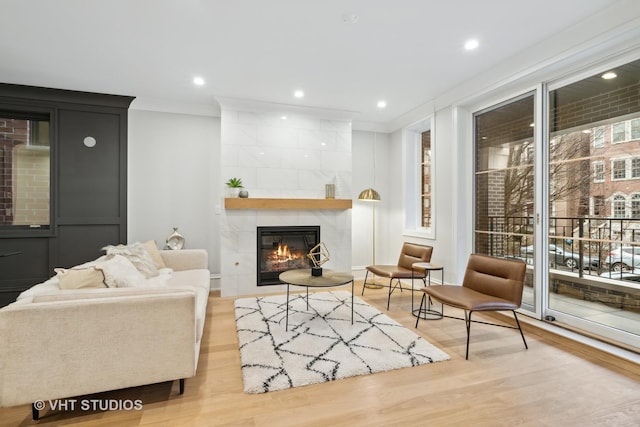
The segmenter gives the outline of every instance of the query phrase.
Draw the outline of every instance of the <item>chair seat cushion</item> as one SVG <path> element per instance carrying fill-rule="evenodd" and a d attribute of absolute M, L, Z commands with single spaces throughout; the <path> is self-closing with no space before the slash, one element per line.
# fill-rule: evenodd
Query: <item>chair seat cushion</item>
<path fill-rule="evenodd" d="M 489 311 L 512 310 L 519 308 L 516 304 L 507 300 L 484 294 L 462 286 L 450 285 L 437 285 L 423 288 L 422 291 L 429 295 L 436 300 L 448 305 L 459 308 L 472 311 Z"/>
<path fill-rule="evenodd" d="M 387 277 L 392 279 L 399 278 L 411 279 L 413 277 L 417 279 L 421 279 L 426 276 L 424 271 L 414 271 L 412 277 L 412 270 L 400 267 L 396 265 L 371 265 L 366 267 L 367 270 L 376 275 L 382 277 Z"/>

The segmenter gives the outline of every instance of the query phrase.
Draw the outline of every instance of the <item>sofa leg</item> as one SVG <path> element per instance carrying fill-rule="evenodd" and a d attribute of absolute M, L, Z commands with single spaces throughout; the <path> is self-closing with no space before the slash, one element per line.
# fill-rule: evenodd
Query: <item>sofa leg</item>
<path fill-rule="evenodd" d="M 185 384 L 185 379 L 180 379 L 179 382 L 179 394 L 182 395 L 184 394 Z"/>
<path fill-rule="evenodd" d="M 32 417 L 33 421 L 38 421 L 39 419 L 39 409 L 37 408 L 35 403 L 32 403 Z"/>

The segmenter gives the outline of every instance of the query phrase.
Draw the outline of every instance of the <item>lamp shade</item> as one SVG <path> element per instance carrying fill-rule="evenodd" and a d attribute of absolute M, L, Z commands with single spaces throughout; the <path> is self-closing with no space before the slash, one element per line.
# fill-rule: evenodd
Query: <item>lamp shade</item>
<path fill-rule="evenodd" d="M 359 200 L 368 201 L 380 201 L 380 196 L 378 192 L 372 188 L 367 188 L 360 193 L 358 197 Z"/>

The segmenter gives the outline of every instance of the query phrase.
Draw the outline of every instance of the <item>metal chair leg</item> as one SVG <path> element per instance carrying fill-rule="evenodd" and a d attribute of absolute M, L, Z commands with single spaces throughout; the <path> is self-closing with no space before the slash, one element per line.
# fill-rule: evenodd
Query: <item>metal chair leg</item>
<path fill-rule="evenodd" d="M 390 298 L 393 291 L 392 282 L 393 284 L 393 279 L 390 279 L 389 284 L 388 301 L 387 306 L 387 310 L 389 310 L 390 304 Z"/>
<path fill-rule="evenodd" d="M 423 293 L 423 294 L 418 312 L 418 314 L 416 320 L 415 328 L 419 327 L 418 326 L 418 323 L 420 319 L 420 314 L 425 303 L 426 299 L 426 293 Z"/>
<path fill-rule="evenodd" d="M 528 346 L 525 339 L 523 332 L 516 314 L 515 310 L 512 310 L 515 319 L 522 338 L 526 349 L 528 349 Z"/>
<path fill-rule="evenodd" d="M 468 360 L 469 347 L 470 337 L 470 333 L 471 317 L 472 311 L 469 311 L 468 315 L 467 316 L 467 311 L 465 309 L 465 319 L 467 332 L 466 353 L 465 359 Z"/>
<path fill-rule="evenodd" d="M 367 280 L 369 272 L 368 269 L 365 276 L 365 278 L 362 289 L 361 295 L 365 294 L 364 293 L 365 288 L 367 283 Z"/>

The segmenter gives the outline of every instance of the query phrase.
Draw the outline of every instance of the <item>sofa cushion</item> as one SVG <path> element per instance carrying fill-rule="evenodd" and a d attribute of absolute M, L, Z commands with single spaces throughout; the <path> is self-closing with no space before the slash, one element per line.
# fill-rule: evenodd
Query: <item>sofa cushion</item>
<path fill-rule="evenodd" d="M 128 259 L 135 267 L 139 271 L 147 278 L 157 276 L 158 274 L 158 269 L 147 249 L 142 243 L 137 242 L 129 245 L 119 245 L 115 246 L 111 245 L 101 248 L 106 251 L 107 256 L 118 255 L 122 256 Z"/>
<path fill-rule="evenodd" d="M 77 269 L 71 269 L 57 268 L 53 270 L 57 273 L 60 289 L 64 290 L 84 288 L 103 288 L 107 287 L 104 273 L 100 270 L 90 267 L 89 268 Z"/>
<path fill-rule="evenodd" d="M 205 269 L 194 269 L 196 270 L 174 271 L 167 285 L 169 288 L 180 289 L 193 289 L 196 293 L 196 315 L 197 323 L 196 327 L 197 335 L 197 341 L 200 341 L 203 331 L 206 314 L 206 309 L 208 301 L 210 286 L 209 270 Z"/>
<path fill-rule="evenodd" d="M 37 303 L 80 300 L 104 298 L 117 298 L 130 297 L 164 295 L 186 292 L 194 292 L 193 290 L 183 289 L 133 288 L 99 288 L 90 289 L 86 288 L 65 292 L 54 292 L 39 294 L 33 297 L 32 303 Z"/>

